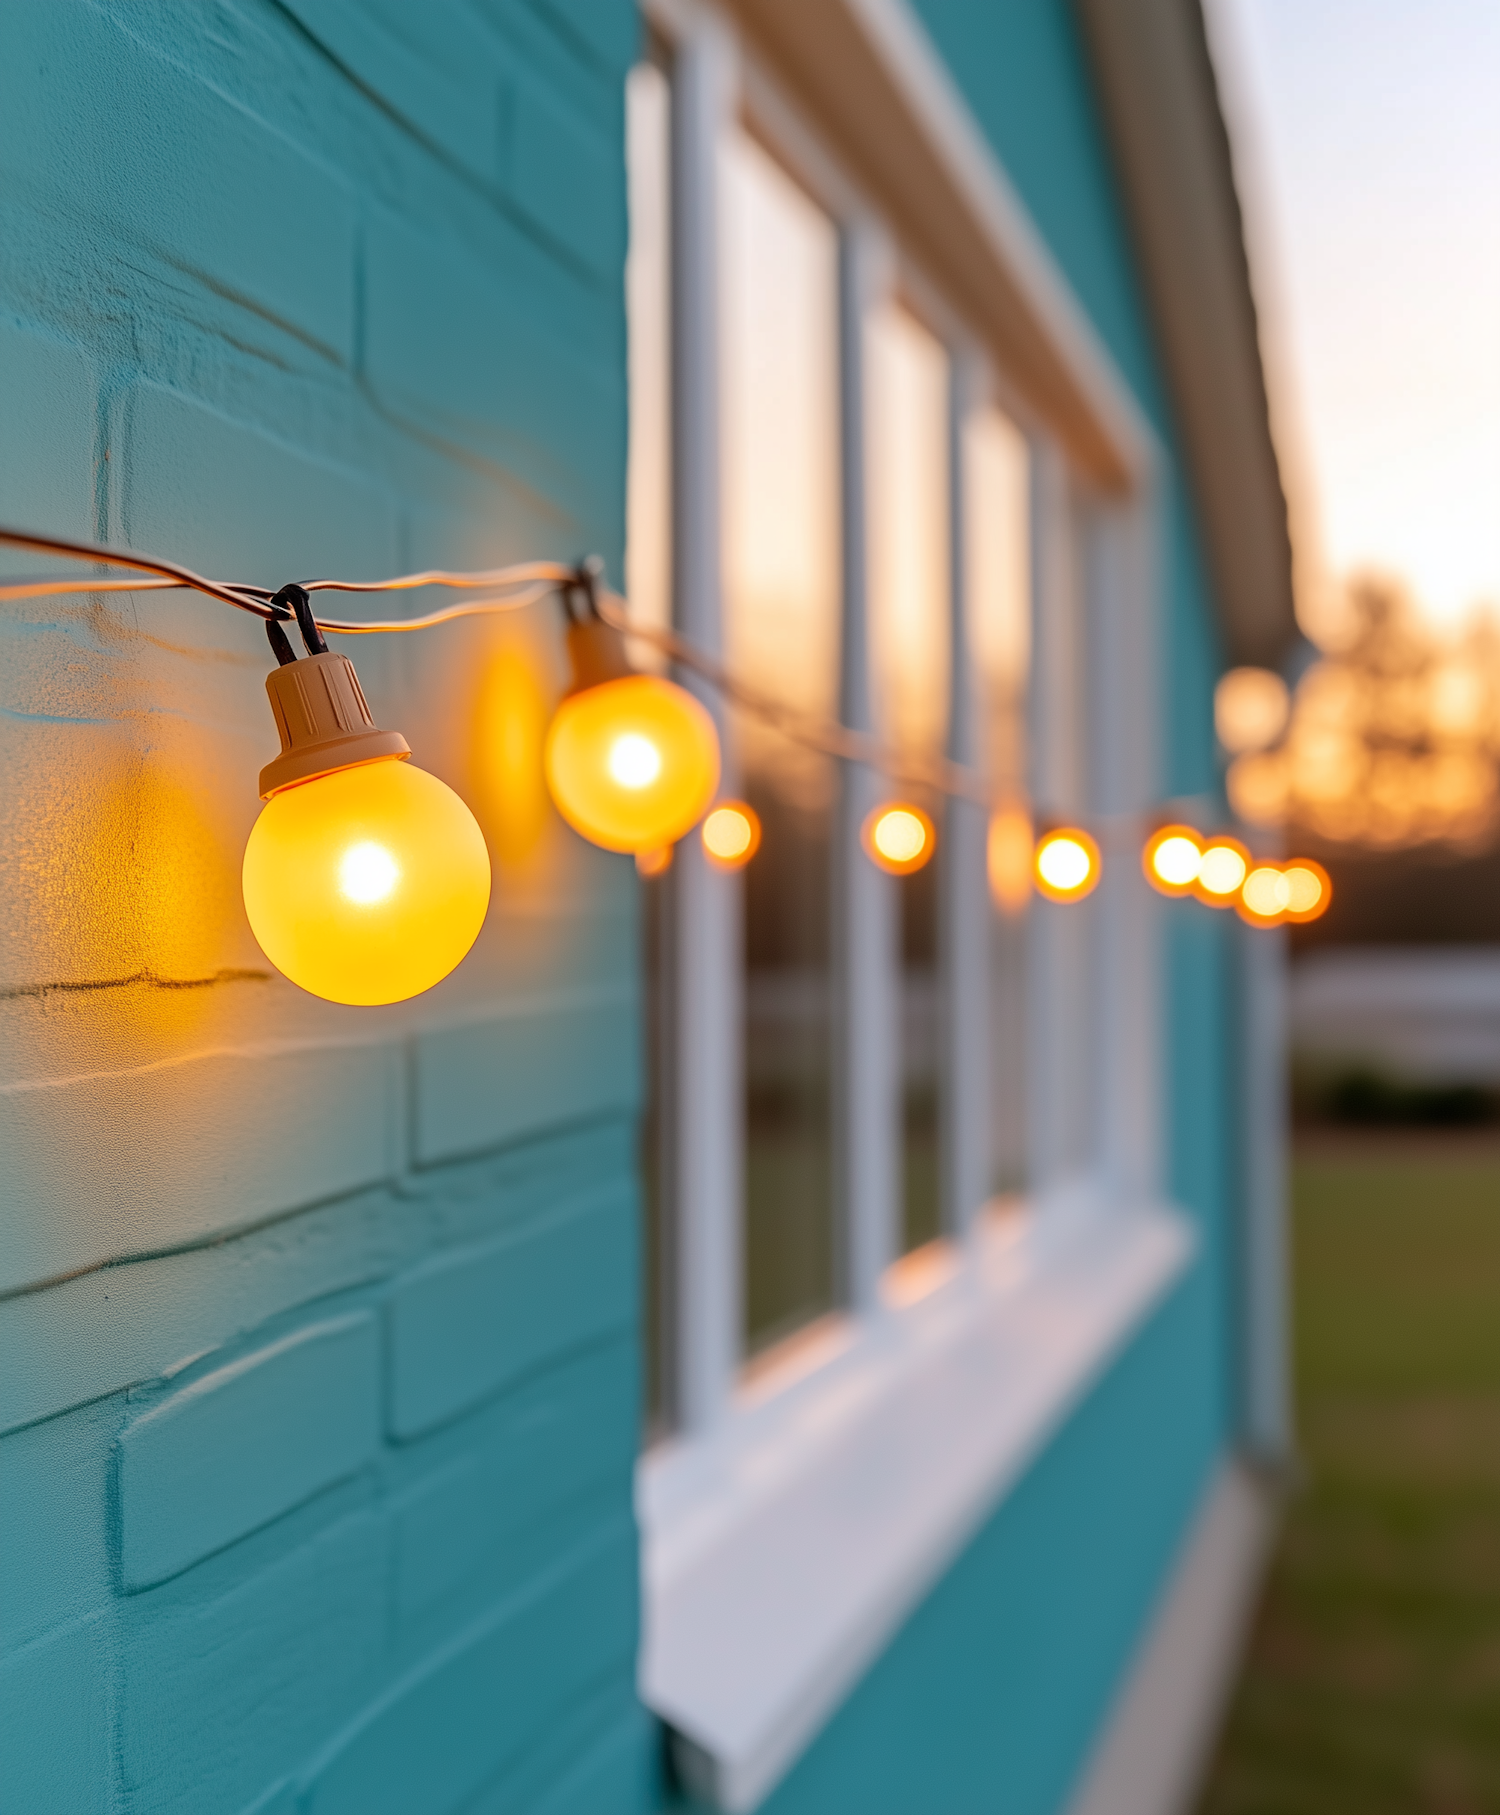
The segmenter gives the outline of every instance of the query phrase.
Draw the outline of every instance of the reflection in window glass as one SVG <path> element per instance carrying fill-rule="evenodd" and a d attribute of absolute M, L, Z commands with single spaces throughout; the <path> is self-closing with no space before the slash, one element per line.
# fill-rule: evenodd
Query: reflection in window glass
<path fill-rule="evenodd" d="M 838 646 L 837 244 L 833 226 L 754 141 L 738 132 L 725 143 L 723 161 L 723 433 L 725 636 L 729 665 L 746 680 L 809 712 L 831 717 L 836 711 Z M 733 755 L 743 791 L 761 816 L 764 840 L 746 875 L 746 1025 L 745 1330 L 747 1351 L 758 1349 L 829 1308 L 833 1292 L 829 883 L 834 765 L 742 715 L 733 726 Z"/>
<path fill-rule="evenodd" d="M 964 428 L 967 627 L 981 709 L 981 762 L 1003 804 L 992 822 L 989 849 L 990 884 L 995 908 L 991 948 L 991 1189 L 997 1193 L 1019 1190 L 1025 1182 L 1026 1072 L 1026 908 L 1030 895 L 1031 826 L 1027 808 L 1027 700 L 1031 667 L 1030 480 L 1028 450 L 1022 433 L 998 409 L 974 411 Z"/>
<path fill-rule="evenodd" d="M 656 66 L 642 63 L 632 70 L 627 81 L 627 132 L 630 239 L 626 273 L 630 426 L 627 502 L 626 587 L 633 615 L 665 627 L 670 618 L 670 535 L 669 90 L 666 78 Z M 665 1134 L 660 1110 L 665 1098 L 662 996 L 665 879 L 659 878 L 642 883 L 643 1007 L 647 1076 L 641 1131 L 641 1167 L 644 1219 L 643 1264 L 647 1431 L 660 1431 L 667 1418 L 663 1345 L 666 1254 L 662 1167 Z M 644 664 L 656 654 L 640 644 L 631 653 Z"/>
<path fill-rule="evenodd" d="M 871 621 L 879 730 L 905 754 L 930 760 L 942 756 L 947 734 L 950 663 L 949 361 L 941 344 L 906 311 L 893 306 L 879 311 L 869 327 Z M 903 1140 L 902 1193 L 902 1252 L 917 1248 L 942 1233 L 938 1168 L 938 987 L 936 937 L 939 864 L 933 862 L 897 883 L 901 896 L 901 1045 Z M 941 838 L 942 801 L 924 794 L 914 796 L 938 824 Z"/>

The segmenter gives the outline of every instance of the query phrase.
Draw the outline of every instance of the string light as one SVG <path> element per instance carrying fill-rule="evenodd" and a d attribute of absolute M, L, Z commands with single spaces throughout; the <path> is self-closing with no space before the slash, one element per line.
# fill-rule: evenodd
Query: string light
<path fill-rule="evenodd" d="M 748 803 L 736 799 L 720 803 L 703 821 L 701 836 L 706 855 L 713 866 L 726 871 L 735 871 L 747 866 L 760 847 L 762 831 L 759 817 Z"/>
<path fill-rule="evenodd" d="M 1143 869 L 1149 884 L 1159 892 L 1170 897 L 1181 897 L 1190 893 L 1198 880 L 1204 854 L 1201 838 L 1191 826 L 1170 824 L 1158 829 L 1148 840 L 1143 853 Z"/>
<path fill-rule="evenodd" d="M 1285 919 L 1294 924 L 1305 924 L 1320 918 L 1331 905 L 1333 893 L 1331 879 L 1322 865 L 1311 859 L 1297 858 L 1285 865 L 1289 896 Z"/>
<path fill-rule="evenodd" d="M 1081 900 L 1091 893 L 1100 879 L 1102 866 L 1099 846 L 1089 833 L 1078 827 L 1063 827 L 1048 832 L 1037 844 L 1033 862 L 1033 875 L 1036 888 L 1047 900 L 1057 903 L 1069 903 Z"/>
<path fill-rule="evenodd" d="M 553 718 L 545 743 L 544 768 L 553 800 L 564 819 L 590 841 L 610 851 L 637 853 L 667 848 L 699 822 L 717 789 L 720 771 L 719 739 L 712 719 L 702 704 L 683 688 L 658 676 L 639 673 L 629 664 L 622 632 L 598 615 L 593 568 L 580 568 L 564 592 L 570 612 L 567 636 L 573 683 Z"/>
<path fill-rule="evenodd" d="M 1197 875 L 1190 888 L 1197 899 L 1213 907 L 1228 908 L 1234 905 L 1251 867 L 1251 858 L 1247 847 L 1237 839 L 1219 834 L 1205 842 Z"/>
<path fill-rule="evenodd" d="M 307 592 L 292 585 L 274 599 L 292 605 L 308 654 L 298 661 L 277 620 L 268 620 L 268 634 L 279 663 L 265 684 L 283 748 L 259 776 L 264 807 L 247 841 L 242 868 L 243 896 L 251 928 L 268 959 L 289 979 L 312 994 L 343 1004 L 369 1006 L 406 999 L 435 985 L 465 957 L 484 923 L 492 877 L 483 835 L 464 801 L 441 781 L 412 764 L 405 737 L 376 728 L 353 667 L 345 656 L 329 651 L 313 620 Z"/>
<path fill-rule="evenodd" d="M 1288 923 L 1303 924 L 1320 918 L 1332 901 L 1332 885 L 1325 869 L 1312 860 L 1299 858 L 1282 865 L 1262 864 L 1252 869 L 1245 880 L 1237 906 L 1241 918 L 1251 925 L 1267 927 Z"/>
<path fill-rule="evenodd" d="M 936 835 L 933 821 L 921 808 L 911 803 L 899 802 L 879 806 L 867 816 L 862 829 L 862 844 L 875 865 L 891 874 L 901 876 L 912 874 L 924 867 L 935 849 Z"/>
<path fill-rule="evenodd" d="M 0 527 L 0 543 L 127 571 L 0 581 L 0 600 L 100 592 L 190 589 L 262 619 L 279 663 L 267 685 L 282 736 L 282 754 L 262 775 L 263 809 L 246 848 L 243 877 L 247 914 L 267 956 L 302 987 L 333 1000 L 361 1004 L 401 1000 L 431 986 L 463 959 L 484 920 L 490 885 L 488 857 L 476 821 L 456 793 L 411 763 L 404 738 L 375 728 L 351 663 L 327 649 L 323 634 L 395 635 L 526 607 L 553 593 L 564 599 L 574 678 L 547 731 L 543 763 L 550 793 L 564 820 L 599 846 L 633 854 L 642 874 L 658 874 L 670 864 L 673 844 L 701 820 L 719 785 L 718 731 L 700 701 L 669 680 L 633 671 L 625 655 L 625 633 L 655 646 L 714 686 L 727 700 L 810 748 L 987 807 L 993 803 L 983 778 L 953 762 L 913 760 L 866 734 L 815 718 L 744 685 L 674 633 L 630 622 L 622 599 L 601 586 L 597 563 L 533 562 L 473 573 L 432 570 L 376 581 L 313 579 L 278 590 L 210 578 L 159 556 Z M 431 586 L 464 589 L 485 595 L 407 619 L 351 620 L 315 614 L 312 601 L 321 592 L 387 592 Z M 884 869 L 909 874 L 929 861 L 936 842 L 933 822 L 923 810 L 900 801 L 877 811 L 864 826 L 865 848 Z M 1099 848 L 1087 832 L 1052 833 L 1036 848 L 1032 879 L 1051 900 L 1081 900 L 1099 879 Z M 729 801 L 718 811 L 742 816 L 750 838 L 721 818 L 704 839 L 711 860 L 733 867 L 753 857 L 761 831 L 752 809 Z M 993 883 L 997 848 L 1008 847 L 1025 816 L 1010 806 L 997 813 L 989 834 Z M 309 654 L 295 658 L 282 627 L 296 620 Z"/>
<path fill-rule="evenodd" d="M 1290 904 L 1290 887 L 1284 871 L 1275 864 L 1260 864 L 1251 869 L 1245 878 L 1236 906 L 1241 918 L 1254 925 L 1270 927 L 1281 923 Z"/>

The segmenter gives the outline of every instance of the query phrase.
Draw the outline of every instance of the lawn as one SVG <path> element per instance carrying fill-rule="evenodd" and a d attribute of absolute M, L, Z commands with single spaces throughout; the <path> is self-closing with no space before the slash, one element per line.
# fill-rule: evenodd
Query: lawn
<path fill-rule="evenodd" d="M 1299 1441 L 1306 1480 L 1291 1502 L 1276 1561 L 1201 1815 L 1463 1815 L 1500 1811 L 1500 1145 L 1491 1137 L 1370 1136 L 1366 1141 L 1305 1150 L 1294 1171 Z"/>

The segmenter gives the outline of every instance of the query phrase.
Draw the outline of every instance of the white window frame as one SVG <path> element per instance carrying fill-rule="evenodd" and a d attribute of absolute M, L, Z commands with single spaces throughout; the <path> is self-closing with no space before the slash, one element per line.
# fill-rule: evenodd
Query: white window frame
<path fill-rule="evenodd" d="M 684 841 L 672 873 L 670 1178 L 674 1203 L 669 1396 L 676 1430 L 642 1457 L 637 1484 L 644 1549 L 643 1697 L 670 1725 L 679 1763 L 694 1791 L 719 1808 L 745 1811 L 763 1799 L 1113 1354 L 1189 1262 L 1193 1237 L 1159 1190 L 1158 921 L 1138 864 L 1140 821 L 1154 790 L 1156 444 L 903 0 L 821 0 L 813 26 L 852 29 L 902 96 L 954 205 L 966 206 L 990 258 L 1047 342 L 1056 412 L 1008 389 L 1006 328 L 951 308 L 888 223 L 879 194 L 855 183 L 725 0 L 648 0 L 647 15 L 672 50 L 674 608 L 679 628 L 709 652 L 721 649 L 717 145 L 732 122 L 745 121 L 830 216 L 839 230 L 843 560 L 840 709 L 847 725 L 872 728 L 865 533 L 864 323 L 897 286 L 944 342 L 952 366 L 952 758 L 972 763 L 978 745 L 964 606 L 963 426 L 968 412 L 997 396 L 1032 440 L 1034 806 L 1042 813 L 1086 814 L 1105 847 L 1105 879 L 1089 907 L 1036 910 L 1030 943 L 1031 1186 L 1023 1214 L 985 1214 L 987 1092 L 985 814 L 959 805 L 945 827 L 940 924 L 942 1143 L 946 1244 L 899 1263 L 899 923 L 895 885 L 865 859 L 857 835 L 879 777 L 849 767 L 835 831 L 835 1212 L 841 1249 L 842 1308 L 746 1371 L 741 1368 L 743 879 L 708 867 L 695 841 Z M 1084 1163 L 1059 1133 L 1083 1054 L 1094 1072 Z M 1093 437 L 1109 456 L 1111 485 L 1084 493 L 1061 443 Z M 1058 1014 L 1080 938 L 1091 943 L 1094 989 L 1068 1014 Z M 1059 728 L 1086 715 L 1094 748 Z"/>

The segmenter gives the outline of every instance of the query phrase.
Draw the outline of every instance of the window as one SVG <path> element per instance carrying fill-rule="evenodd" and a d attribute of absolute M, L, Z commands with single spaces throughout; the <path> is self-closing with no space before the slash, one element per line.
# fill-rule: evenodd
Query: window
<path fill-rule="evenodd" d="M 725 646 L 731 669 L 754 686 L 824 720 L 837 716 L 839 640 L 837 316 L 837 237 L 830 221 L 748 133 L 734 128 L 721 146 L 722 265 L 721 316 Z M 741 714 L 733 720 L 730 754 L 743 791 L 762 819 L 763 845 L 744 877 L 744 1346 L 750 1354 L 829 1309 L 834 1300 L 832 1037 L 830 947 L 832 823 L 839 778 L 833 761 Z"/>
<path fill-rule="evenodd" d="M 740 875 L 710 874 L 695 841 L 685 841 L 669 873 L 642 883 L 649 1073 L 644 1131 L 649 1428 L 701 1434 L 731 1414 L 742 1369 L 830 1314 L 873 1310 L 889 1267 L 942 1237 L 959 1237 L 986 1197 L 1023 1188 L 1030 1167 L 1057 1177 L 1087 1161 L 1096 1106 L 1088 1088 L 1093 949 L 1085 911 L 1044 916 L 1029 906 L 1030 799 L 1057 813 L 1085 806 L 1082 572 L 1074 550 L 1072 480 L 1056 452 L 1040 484 L 1028 435 L 994 401 L 993 374 L 958 317 L 785 118 L 740 114 L 711 32 L 690 51 L 639 66 L 628 88 L 631 231 L 628 280 L 631 416 L 627 567 L 632 612 L 715 649 L 742 681 L 817 719 L 865 723 L 896 756 L 889 777 L 811 750 L 744 711 L 726 710 L 724 794 L 746 797 L 762 820 L 760 852 Z M 900 879 L 874 873 L 856 835 L 871 803 L 908 798 L 936 822 L 939 859 Z M 910 780 L 950 757 L 986 778 L 995 812 Z M 1046 521 L 1046 561 L 1033 561 L 1033 523 Z M 1045 592 L 1040 637 L 1033 638 L 1033 601 Z"/>

